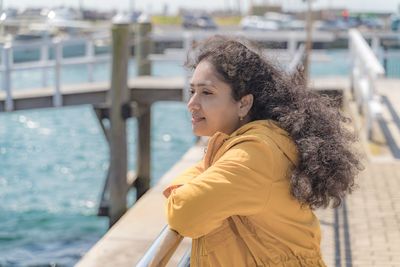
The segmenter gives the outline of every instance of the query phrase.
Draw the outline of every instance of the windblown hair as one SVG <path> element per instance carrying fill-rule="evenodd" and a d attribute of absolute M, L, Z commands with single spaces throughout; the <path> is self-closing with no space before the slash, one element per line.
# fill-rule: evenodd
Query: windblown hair
<path fill-rule="evenodd" d="M 247 94 L 252 94 L 254 98 L 252 107 L 249 114 L 251 121 L 265 119 L 270 119 L 277 122 L 281 128 L 288 132 L 296 144 L 299 154 L 299 161 L 290 178 L 291 193 L 299 202 L 312 208 L 327 207 L 331 202 L 333 207 L 339 206 L 346 194 L 351 192 L 355 186 L 354 179 L 358 172 L 363 169 L 359 156 L 352 148 L 352 144 L 356 139 L 355 135 L 346 128 L 346 123 L 350 122 L 349 118 L 345 117 L 335 105 L 332 99 L 307 89 L 300 69 L 294 74 L 288 73 L 266 58 L 255 44 L 247 40 L 237 39 L 216 35 L 195 46 L 185 65 L 192 70 L 204 59 L 213 65 L 218 76 L 232 88 L 232 96 L 237 101 Z"/>

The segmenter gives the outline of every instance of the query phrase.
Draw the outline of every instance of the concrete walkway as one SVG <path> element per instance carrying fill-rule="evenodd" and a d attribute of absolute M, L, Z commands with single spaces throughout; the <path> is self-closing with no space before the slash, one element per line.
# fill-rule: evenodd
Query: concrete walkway
<path fill-rule="evenodd" d="M 400 266 L 400 162 L 374 163 L 371 162 L 366 164 L 366 169 L 361 174 L 357 180 L 358 188 L 348 197 L 343 205 L 337 209 L 318 210 L 317 214 L 321 221 L 322 237 L 322 251 L 325 260 L 328 266 L 338 266 L 389 267 L 396 267 Z"/>
<path fill-rule="evenodd" d="M 360 132 L 361 148 L 365 153 L 365 169 L 356 180 L 358 187 L 338 209 L 317 210 L 317 214 L 321 221 L 322 239 L 322 252 L 328 266 L 343 267 L 361 266 L 372 267 L 396 267 L 400 266 L 400 161 L 395 153 L 400 145 L 400 124 L 398 118 L 400 111 L 400 79 L 383 79 L 377 84 L 378 92 L 383 98 L 383 114 L 379 126 L 383 139 L 383 143 L 366 141 L 364 134 Z M 348 99 L 346 111 L 350 113 L 356 128 L 361 131 L 363 120 L 356 112 L 355 104 Z"/>

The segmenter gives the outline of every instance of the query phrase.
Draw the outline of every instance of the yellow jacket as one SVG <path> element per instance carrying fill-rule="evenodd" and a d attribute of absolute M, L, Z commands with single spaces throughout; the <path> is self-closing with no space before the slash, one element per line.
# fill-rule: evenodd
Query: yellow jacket
<path fill-rule="evenodd" d="M 291 172 L 297 163 L 297 148 L 287 133 L 270 120 L 258 120 L 244 125 L 229 136 L 219 132 L 210 138 L 203 160 L 177 177 L 164 193 L 168 198 L 166 208 L 169 226 L 183 236 L 192 238 L 191 267 L 216 266 L 283 266 L 287 267 L 308 266 L 325 266 L 320 253 L 320 229 L 318 220 L 310 208 L 304 207 L 290 195 L 289 178 Z"/>

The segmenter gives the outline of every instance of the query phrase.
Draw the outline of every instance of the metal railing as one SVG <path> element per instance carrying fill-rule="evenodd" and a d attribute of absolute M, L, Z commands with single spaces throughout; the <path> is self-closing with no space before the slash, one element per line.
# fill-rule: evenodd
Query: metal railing
<path fill-rule="evenodd" d="M 400 78 L 400 51 L 381 49 L 379 53 L 379 57 L 385 70 L 386 77 L 391 78 Z"/>
<path fill-rule="evenodd" d="M 0 67 L 3 81 L 2 87 L 6 95 L 5 107 L 6 111 L 13 111 L 12 89 L 11 78 L 12 72 L 27 70 L 42 70 L 42 86 L 46 88 L 48 80 L 48 69 L 54 68 L 54 89 L 53 102 L 54 106 L 62 106 L 61 87 L 61 67 L 69 65 L 87 65 L 88 71 L 88 82 L 93 82 L 93 68 L 95 64 L 109 62 L 111 58 L 109 54 L 103 55 L 96 55 L 95 50 L 96 42 L 110 42 L 110 36 L 100 36 L 102 37 L 80 38 L 67 39 L 59 38 L 48 39 L 46 37 L 39 41 L 26 43 L 6 43 L 1 47 L 2 63 Z M 15 63 L 13 56 L 15 52 L 26 50 L 33 50 L 38 49 L 40 59 L 32 62 Z M 76 57 L 66 58 L 62 55 L 64 47 L 80 44 L 85 46 L 85 52 L 83 57 Z M 49 50 L 54 48 L 54 59 L 49 59 Z"/>
<path fill-rule="evenodd" d="M 94 81 L 93 69 L 95 64 L 110 62 L 111 58 L 109 54 L 101 55 L 97 55 L 95 52 L 96 43 L 104 43 L 108 44 L 111 42 L 109 34 L 98 36 L 93 36 L 86 38 L 80 37 L 54 38 L 44 35 L 42 40 L 26 43 L 11 42 L 3 44 L 0 48 L 0 53 L 2 56 L 2 63 L 0 66 L 0 72 L 2 72 L 2 88 L 6 95 L 5 108 L 8 111 L 13 110 L 12 85 L 11 77 L 13 72 L 27 70 L 42 70 L 42 86 L 47 88 L 48 82 L 48 70 L 54 68 L 54 93 L 53 100 L 54 106 L 62 106 L 61 85 L 61 67 L 69 65 L 87 65 L 88 73 L 88 82 Z M 149 55 L 150 61 L 158 61 L 163 60 L 183 62 L 186 52 L 190 49 L 193 43 L 217 33 L 213 32 L 194 32 L 186 31 L 179 34 L 172 34 L 168 35 L 157 33 L 150 34 L 153 42 L 170 41 L 182 41 L 183 45 L 183 49 L 167 49 L 165 54 L 161 55 L 157 55 L 153 54 Z M 277 41 L 286 43 L 286 48 L 282 49 L 273 49 L 271 50 L 279 52 L 279 57 L 286 61 L 293 58 L 301 61 L 301 54 L 297 48 L 303 37 L 300 34 L 291 32 L 284 36 L 276 33 L 265 35 L 261 35 L 250 32 L 231 32 L 230 35 L 242 36 L 259 41 Z M 39 49 L 39 60 L 25 63 L 18 63 L 14 62 L 13 55 L 15 51 L 28 50 Z M 81 44 L 85 46 L 85 51 L 83 56 L 67 58 L 63 56 L 63 51 L 66 47 L 77 44 Z M 322 34 L 321 40 L 330 40 L 334 38 L 329 34 Z M 49 50 L 54 49 L 54 58 L 49 60 Z M 189 73 L 186 73 L 185 88 L 188 88 L 188 79 Z M 184 100 L 187 98 L 186 89 L 184 95 Z M 292 62 L 290 68 L 297 65 Z"/>
<path fill-rule="evenodd" d="M 170 229 L 168 225 L 166 225 L 147 251 L 140 261 L 136 265 L 136 267 L 158 267 L 165 266 L 175 252 L 177 248 L 183 239 L 183 237 L 176 232 Z M 179 262 L 178 267 L 185 267 L 189 266 L 190 249 L 188 250 Z"/>
<path fill-rule="evenodd" d="M 306 52 L 305 48 L 305 44 L 301 44 L 294 55 L 293 59 L 292 60 L 288 65 L 287 70 L 288 73 L 291 74 L 295 73 L 298 67 L 299 66 L 304 65 L 305 54 Z"/>
<path fill-rule="evenodd" d="M 376 81 L 385 76 L 385 70 L 371 48 L 362 36 L 359 31 L 355 29 L 351 29 L 349 32 L 349 48 L 352 61 L 351 82 L 352 94 L 357 104 L 359 113 L 365 116 L 366 126 L 365 128 L 368 139 L 373 139 L 373 125 L 379 116 L 381 116 L 382 108 L 381 100 L 376 88 Z"/>

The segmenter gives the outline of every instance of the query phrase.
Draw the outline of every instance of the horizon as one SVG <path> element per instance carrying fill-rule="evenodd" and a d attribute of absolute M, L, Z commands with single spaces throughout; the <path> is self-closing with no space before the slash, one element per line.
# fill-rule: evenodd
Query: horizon
<path fill-rule="evenodd" d="M 1 1 L 3 4 L 3 9 L 11 8 L 15 8 L 19 10 L 29 8 L 51 8 L 63 6 L 67 7 L 78 8 L 81 4 L 83 9 L 89 9 L 102 11 L 111 10 L 115 10 L 122 12 L 132 10 L 138 10 L 150 14 L 156 14 L 165 13 L 169 15 L 173 15 L 178 13 L 179 9 L 183 8 L 190 9 L 200 9 L 208 11 L 223 10 L 241 10 L 241 14 L 246 14 L 251 2 L 254 4 L 260 4 L 260 2 L 268 2 L 271 4 L 281 5 L 284 11 L 302 11 L 306 9 L 306 4 L 299 0 L 287 0 L 253 1 L 249 0 L 245 1 L 225 0 L 209 0 L 195 1 L 173 0 L 165 1 L 155 0 L 138 1 L 128 0 L 113 0 L 113 8 L 106 6 L 102 6 L 102 1 L 88 0 L 77 0 L 73 1 L 61 0 L 36 0 L 34 4 L 29 0 L 19 0 L 17 4 L 16 1 Z M 400 0 L 387 0 L 382 3 L 375 0 L 354 0 L 350 1 L 340 0 L 314 0 L 313 7 L 314 10 L 327 9 L 347 9 L 351 12 L 399 13 L 400 5 Z"/>

